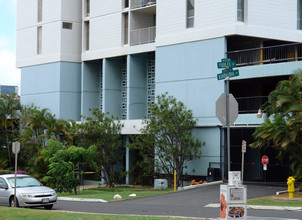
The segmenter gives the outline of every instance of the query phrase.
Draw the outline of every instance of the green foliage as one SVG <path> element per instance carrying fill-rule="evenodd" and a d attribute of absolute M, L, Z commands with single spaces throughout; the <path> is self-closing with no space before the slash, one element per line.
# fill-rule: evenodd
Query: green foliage
<path fill-rule="evenodd" d="M 42 149 L 46 148 L 46 143 L 48 139 L 52 137 L 49 131 L 51 128 L 53 123 L 55 123 L 55 116 L 51 114 L 49 110 L 45 108 L 40 110 L 40 109 L 32 105 L 33 106 L 22 106 L 21 110 L 20 119 L 21 133 L 20 137 L 21 147 L 20 156 L 23 160 L 20 165 L 28 166 L 27 170 L 29 170 L 32 175 L 41 180 L 46 174 L 48 164 L 44 162 L 44 158 L 41 154 Z"/>
<path fill-rule="evenodd" d="M 2 143 L 0 143 L 1 151 L 5 154 L 7 154 L 8 158 L 4 158 L 5 162 L 2 166 L 7 164 L 7 166 L 12 166 L 12 165 L 11 146 L 10 144 L 18 138 L 18 128 L 17 123 L 18 115 L 18 111 L 21 108 L 20 103 L 19 96 L 13 93 L 14 94 L 4 95 L 0 95 L 0 133 L 3 133 L 3 137 L 1 134 Z M 6 145 L 6 148 L 1 147 Z"/>
<path fill-rule="evenodd" d="M 44 156 L 44 160 L 49 164 L 49 171 L 46 173 L 50 176 L 46 176 L 42 179 L 45 181 L 54 184 L 54 188 L 59 192 L 70 192 L 74 191 L 75 194 L 77 194 L 77 187 L 79 183 L 80 171 L 80 166 L 84 166 L 83 165 L 95 167 L 96 151 L 96 146 L 90 146 L 87 150 L 81 147 L 77 147 L 73 146 L 67 147 L 60 143 L 49 139 L 48 144 L 48 148 L 42 150 L 42 155 Z"/>
<path fill-rule="evenodd" d="M 84 117 L 84 122 L 79 125 L 79 130 L 77 134 L 77 141 L 78 145 L 86 148 L 91 145 L 95 145 L 97 149 L 97 157 L 98 173 L 104 172 L 104 176 L 101 177 L 105 179 L 108 186 L 113 186 L 115 182 L 116 184 L 117 178 L 115 166 L 121 159 L 123 155 L 122 148 L 121 129 L 123 125 L 121 123 L 118 119 L 112 116 L 108 117 L 97 108 L 91 110 L 94 117 Z"/>
<path fill-rule="evenodd" d="M 264 123 L 258 128 L 256 130 L 253 135 L 256 140 L 251 146 L 260 148 L 272 144 L 280 150 L 281 155 L 287 152 L 289 153 L 291 161 L 291 167 L 297 180 L 302 179 L 302 144 L 301 146 L 302 138 L 302 71 L 300 70 L 290 77 L 290 79 L 279 82 L 275 90 L 270 93 L 267 102 L 263 105 L 262 109 L 266 112 L 267 116 Z"/>
<path fill-rule="evenodd" d="M 165 174 L 171 186 L 173 182 L 173 173 L 175 169 L 177 173 L 177 185 L 179 184 L 179 180 L 183 167 L 187 161 L 199 158 L 201 155 L 201 147 L 203 144 L 193 136 L 192 132 L 197 122 L 193 117 L 193 114 L 191 110 L 187 110 L 184 104 L 166 93 L 157 97 L 157 103 L 150 106 L 151 118 L 144 120 L 144 127 L 141 131 L 143 135 L 136 136 L 133 141 L 132 148 L 139 149 L 141 157 L 143 158 L 141 166 L 145 166 L 147 173 L 155 169 L 155 174 Z"/>

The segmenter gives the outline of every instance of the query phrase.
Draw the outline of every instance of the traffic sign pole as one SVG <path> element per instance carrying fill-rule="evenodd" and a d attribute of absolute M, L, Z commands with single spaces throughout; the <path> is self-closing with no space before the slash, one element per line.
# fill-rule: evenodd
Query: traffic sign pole
<path fill-rule="evenodd" d="M 229 179 L 229 171 L 231 171 L 230 162 L 230 125 L 229 120 L 230 122 L 229 117 L 229 79 L 228 76 L 225 80 L 226 103 L 226 117 L 227 133 L 227 149 L 228 165 L 228 181 Z"/>
<path fill-rule="evenodd" d="M 243 184 L 243 179 L 244 175 L 243 177 L 244 171 L 244 157 L 246 150 L 246 141 L 244 140 L 242 140 L 242 160 L 241 175 L 241 179 Z"/>
<path fill-rule="evenodd" d="M 229 116 L 230 110 L 230 102 L 229 97 L 230 99 L 229 88 L 229 83 L 230 77 L 240 76 L 239 75 L 239 70 L 233 70 L 233 67 L 236 67 L 236 61 L 233 61 L 229 58 L 223 58 L 220 63 L 219 61 L 217 64 L 218 69 L 224 69 L 221 74 L 217 74 L 217 79 L 220 80 L 224 79 L 225 81 L 225 86 L 226 100 L 225 104 L 226 104 L 225 108 L 226 108 L 226 128 L 227 135 L 226 133 L 227 151 L 227 157 L 228 171 L 228 175 L 231 170 L 230 161 L 230 114 Z M 217 115 L 217 111 L 216 109 L 216 113 Z M 223 176 L 224 178 L 224 173 Z M 228 178 L 229 180 L 229 175 Z"/>
<path fill-rule="evenodd" d="M 14 183 L 15 181 L 14 185 L 15 183 L 14 187 L 15 185 L 14 190 L 14 207 L 17 207 L 16 195 L 17 179 L 17 162 L 18 154 L 20 150 L 20 142 L 13 142 L 12 145 L 12 150 L 15 155 L 15 176 Z"/>

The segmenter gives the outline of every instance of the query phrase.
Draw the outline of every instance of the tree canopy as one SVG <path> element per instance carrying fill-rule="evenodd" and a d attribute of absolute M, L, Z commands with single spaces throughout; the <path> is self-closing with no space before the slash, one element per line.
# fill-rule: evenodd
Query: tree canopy
<path fill-rule="evenodd" d="M 77 140 L 78 146 L 81 146 L 87 148 L 92 145 L 96 146 L 97 150 L 97 159 L 98 170 L 101 177 L 106 181 L 107 185 L 111 187 L 116 183 L 118 174 L 116 175 L 119 171 L 116 165 L 123 157 L 122 146 L 121 130 L 123 126 L 120 121 L 116 118 L 112 116 L 111 117 L 107 116 L 103 113 L 97 108 L 91 110 L 94 117 L 83 117 L 84 121 L 79 125 L 79 129 L 77 133 Z"/>
<path fill-rule="evenodd" d="M 251 146 L 260 148 L 272 144 L 280 150 L 280 152 L 289 152 L 292 161 L 291 166 L 292 169 L 297 178 L 302 178 L 302 147 L 301 143 L 302 139 L 302 71 L 300 70 L 290 76 L 289 80 L 280 81 L 277 86 L 276 89 L 269 94 L 268 101 L 262 106 L 262 110 L 266 113 L 267 116 L 264 123 L 259 127 L 256 130 L 253 134 L 256 140 Z"/>
<path fill-rule="evenodd" d="M 172 177 L 175 169 L 177 173 L 177 187 L 179 184 L 180 175 L 185 164 L 188 161 L 199 158 L 201 155 L 201 147 L 203 144 L 196 138 L 192 134 L 194 128 L 197 122 L 193 117 L 192 111 L 187 109 L 184 104 L 166 93 L 157 97 L 157 103 L 151 105 L 149 109 L 151 114 L 150 118 L 144 120 L 144 126 L 141 130 L 142 135 L 137 136 L 134 140 L 132 147 L 140 150 L 140 152 L 145 162 L 152 161 L 149 165 L 150 169 L 149 170 L 154 168 L 157 174 L 164 174 L 169 181 L 170 186 L 174 182 Z"/>
<path fill-rule="evenodd" d="M 44 160 L 49 164 L 49 170 L 46 175 L 43 179 L 46 182 L 53 184 L 55 189 L 59 192 L 63 192 L 67 191 L 70 192 L 74 191 L 76 195 L 78 192 L 77 187 L 79 184 L 80 178 L 81 166 L 96 168 L 96 162 L 95 164 L 96 154 L 96 147 L 92 145 L 87 149 L 81 147 L 71 146 L 68 147 L 63 145 L 63 144 L 49 139 L 48 144 L 48 148 L 42 150 L 42 155 L 44 156 Z"/>
<path fill-rule="evenodd" d="M 5 95 L 7 94 L 0 95 L 0 128 L 3 133 L 5 137 L 5 140 L 8 158 L 7 159 L 3 158 L 2 159 L 7 162 L 7 163 L 10 167 L 12 164 L 10 145 L 10 143 L 14 141 L 14 140 L 18 134 L 17 118 L 18 112 L 21 108 L 19 96 L 17 96 L 14 92 L 13 94 Z"/>

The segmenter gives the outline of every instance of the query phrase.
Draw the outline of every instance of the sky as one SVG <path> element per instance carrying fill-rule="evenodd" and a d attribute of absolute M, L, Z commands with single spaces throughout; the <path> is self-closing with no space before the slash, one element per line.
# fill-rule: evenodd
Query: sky
<path fill-rule="evenodd" d="M 16 9 L 16 4 L 17 0 L 0 0 L 0 85 L 15 85 L 20 86 L 21 74 L 21 70 L 16 68 Z"/>

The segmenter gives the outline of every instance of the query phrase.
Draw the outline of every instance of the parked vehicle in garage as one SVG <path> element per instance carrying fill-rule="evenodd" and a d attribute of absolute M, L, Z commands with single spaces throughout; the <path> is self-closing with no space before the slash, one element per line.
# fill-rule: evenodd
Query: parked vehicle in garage
<path fill-rule="evenodd" d="M 48 187 L 44 186 L 37 180 L 29 175 L 17 174 L 16 185 L 16 207 L 43 207 L 46 209 L 51 209 L 57 200 L 57 196 L 56 191 Z M 15 178 L 15 174 L 7 174 L 3 175 L 0 175 L 0 205 L 7 205 L 14 208 L 14 196 Z"/>

